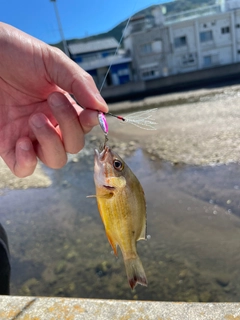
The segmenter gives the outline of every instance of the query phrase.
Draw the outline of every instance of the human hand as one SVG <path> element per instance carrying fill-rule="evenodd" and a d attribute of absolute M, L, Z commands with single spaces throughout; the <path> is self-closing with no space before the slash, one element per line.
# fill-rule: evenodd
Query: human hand
<path fill-rule="evenodd" d="M 19 177 L 24 177 L 30 175 L 34 172 L 38 158 L 45 164 L 52 168 L 61 168 L 67 161 L 67 153 L 77 153 L 84 147 L 84 135 L 92 129 L 98 123 L 96 110 L 106 112 L 108 109 L 91 76 L 59 50 L 44 43 L 4 23 L 0 23 L 0 155 L 15 175 Z M 74 95 L 81 107 L 72 99 L 69 93 Z"/>

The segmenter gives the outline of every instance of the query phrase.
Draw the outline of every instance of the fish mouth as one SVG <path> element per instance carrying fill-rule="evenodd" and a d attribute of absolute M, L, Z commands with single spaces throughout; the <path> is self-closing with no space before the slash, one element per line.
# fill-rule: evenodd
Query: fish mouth
<path fill-rule="evenodd" d="M 100 150 L 95 149 L 95 158 L 94 173 L 95 185 L 96 183 L 99 185 L 103 187 L 107 190 L 109 191 L 113 191 L 115 188 L 108 184 L 106 180 L 107 170 L 108 163 L 110 154 L 110 149 L 108 146 L 104 146 L 104 148 Z"/>
<path fill-rule="evenodd" d="M 100 153 L 96 148 L 95 151 L 95 159 L 96 159 L 101 162 L 105 160 L 109 151 L 110 151 L 110 148 L 107 146 L 105 146 L 103 150 Z"/>
<path fill-rule="evenodd" d="M 102 186 L 108 190 L 112 190 L 112 191 L 116 189 L 115 187 L 108 185 L 104 185 Z"/>

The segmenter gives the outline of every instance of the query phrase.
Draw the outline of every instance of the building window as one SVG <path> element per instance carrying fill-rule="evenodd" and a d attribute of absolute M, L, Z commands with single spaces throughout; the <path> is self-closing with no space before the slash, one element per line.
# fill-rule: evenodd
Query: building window
<path fill-rule="evenodd" d="M 203 67 L 209 67 L 214 65 L 218 65 L 219 63 L 219 59 L 218 54 L 211 54 L 213 55 L 208 55 L 203 57 Z"/>
<path fill-rule="evenodd" d="M 102 51 L 101 56 L 104 58 L 110 55 L 110 53 L 108 52 L 103 52 Z"/>
<path fill-rule="evenodd" d="M 160 40 L 155 40 L 152 44 L 152 49 L 154 53 L 161 53 L 162 51 L 162 41 Z"/>
<path fill-rule="evenodd" d="M 118 70 L 118 75 L 121 76 L 129 75 L 129 69 L 125 68 L 126 69 L 122 69 Z"/>
<path fill-rule="evenodd" d="M 192 65 L 196 64 L 196 55 L 191 53 L 184 55 L 182 57 L 181 63 L 183 67 L 191 66 Z"/>
<path fill-rule="evenodd" d="M 174 38 L 174 44 L 175 48 L 177 48 L 182 47 L 187 45 L 187 40 L 186 36 L 180 36 L 182 37 L 178 37 Z"/>
<path fill-rule="evenodd" d="M 208 67 L 212 65 L 212 59 L 211 55 L 207 55 L 209 56 L 204 56 L 203 59 L 203 65 L 204 67 Z"/>
<path fill-rule="evenodd" d="M 210 30 L 208 31 L 200 32 L 200 42 L 205 42 L 213 40 L 213 35 L 212 30 Z"/>
<path fill-rule="evenodd" d="M 159 76 L 159 71 L 157 70 L 151 69 L 147 69 L 149 70 L 144 70 L 142 73 L 142 79 L 148 79 L 155 78 Z"/>
<path fill-rule="evenodd" d="M 152 53 L 152 47 L 151 43 L 148 43 L 140 46 L 140 51 L 142 55 L 143 53 L 143 55 Z"/>
<path fill-rule="evenodd" d="M 240 24 L 238 24 L 237 23 L 236 28 L 240 28 Z"/>
<path fill-rule="evenodd" d="M 229 26 L 221 28 L 221 33 L 223 34 L 230 33 L 230 27 Z"/>

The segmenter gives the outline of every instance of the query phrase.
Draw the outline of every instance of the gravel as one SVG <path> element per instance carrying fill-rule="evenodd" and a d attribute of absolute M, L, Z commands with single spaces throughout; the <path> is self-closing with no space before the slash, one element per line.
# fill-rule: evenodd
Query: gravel
<path fill-rule="evenodd" d="M 52 184 L 50 179 L 42 169 L 40 164 L 38 164 L 36 169 L 33 175 L 30 176 L 25 178 L 19 178 L 14 175 L 6 165 L 2 159 L 0 157 L 0 189 L 17 189 L 38 188 L 43 188 L 48 187 Z"/>

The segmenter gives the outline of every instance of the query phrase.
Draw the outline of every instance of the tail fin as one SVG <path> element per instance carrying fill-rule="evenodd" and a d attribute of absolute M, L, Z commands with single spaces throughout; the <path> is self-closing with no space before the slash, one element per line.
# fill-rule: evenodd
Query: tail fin
<path fill-rule="evenodd" d="M 143 268 L 140 258 L 137 255 L 136 258 L 128 259 L 124 260 L 126 271 L 130 287 L 131 287 L 132 290 L 138 284 L 140 284 L 144 286 L 147 286 L 147 281 L 144 269 Z"/>

